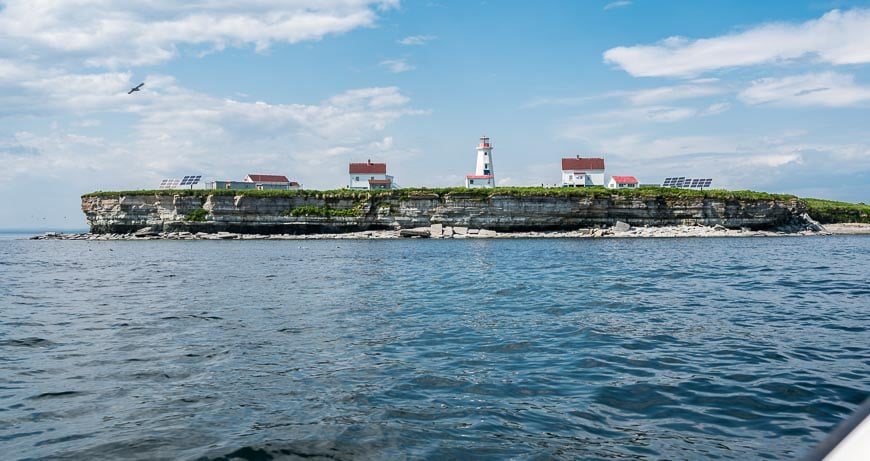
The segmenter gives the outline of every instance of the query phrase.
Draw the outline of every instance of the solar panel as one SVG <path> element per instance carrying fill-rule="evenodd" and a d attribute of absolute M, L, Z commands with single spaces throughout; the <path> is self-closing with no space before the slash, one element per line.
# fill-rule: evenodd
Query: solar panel
<path fill-rule="evenodd" d="M 662 183 L 662 187 L 691 189 L 700 188 L 707 188 L 711 186 L 712 178 L 697 178 L 675 177 L 666 177 Z"/>
<path fill-rule="evenodd" d="M 179 186 L 181 180 L 177 179 L 163 179 L 160 184 L 159 189 L 173 189 Z"/>
<path fill-rule="evenodd" d="M 180 185 L 185 186 L 189 185 L 191 186 L 199 183 L 200 180 L 202 176 L 200 175 L 187 175 L 189 176 L 184 176 L 180 183 Z"/>
<path fill-rule="evenodd" d="M 663 182 L 662 186 L 665 187 L 676 187 L 675 185 L 677 181 L 680 178 L 672 177 L 667 177 Z"/>

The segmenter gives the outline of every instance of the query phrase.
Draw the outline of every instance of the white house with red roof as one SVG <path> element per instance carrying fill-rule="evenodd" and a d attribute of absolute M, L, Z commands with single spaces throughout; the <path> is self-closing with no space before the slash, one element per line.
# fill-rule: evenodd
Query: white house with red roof
<path fill-rule="evenodd" d="M 605 163 L 603 158 L 583 158 L 578 155 L 576 158 L 562 158 L 562 187 L 569 187 L 601 186 L 605 185 L 604 177 L 605 169 Z"/>
<path fill-rule="evenodd" d="M 289 180 L 285 175 L 279 175 L 249 174 L 241 181 L 225 180 L 211 182 L 212 189 L 241 190 L 297 190 L 303 188 L 298 182 Z"/>
<path fill-rule="evenodd" d="M 349 188 L 356 190 L 377 190 L 392 189 L 397 187 L 393 181 L 393 176 L 387 175 L 387 168 L 386 163 L 373 163 L 370 159 L 365 163 L 349 163 Z"/>
<path fill-rule="evenodd" d="M 470 175 L 466 175 L 466 179 L 465 188 L 490 188 L 495 187 L 495 182 L 493 165 L 492 160 L 492 146 L 488 137 L 482 136 L 477 147 L 477 160 L 475 173 Z"/>
<path fill-rule="evenodd" d="M 613 189 L 635 189 L 639 187 L 639 183 L 637 179 L 633 176 L 611 176 L 606 188 Z"/>

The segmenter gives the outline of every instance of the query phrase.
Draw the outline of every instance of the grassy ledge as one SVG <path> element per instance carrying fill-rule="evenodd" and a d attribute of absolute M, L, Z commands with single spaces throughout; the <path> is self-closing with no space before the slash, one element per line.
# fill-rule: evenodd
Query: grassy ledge
<path fill-rule="evenodd" d="M 210 195 L 219 196 L 280 197 L 302 197 L 362 200 L 373 199 L 404 199 L 417 196 L 434 196 L 443 197 L 449 195 L 481 199 L 485 199 L 495 196 L 526 197 L 609 197 L 619 196 L 626 197 L 677 199 L 701 198 L 755 200 L 793 200 L 798 198 L 792 195 L 750 191 L 734 191 L 718 189 L 700 191 L 696 190 L 650 187 L 633 190 L 629 189 L 615 190 L 602 187 L 567 188 L 519 187 L 506 187 L 469 189 L 460 187 L 452 188 L 410 188 L 380 191 L 361 191 L 344 189 L 334 190 L 224 190 L 216 189 L 168 190 L 98 191 L 83 195 L 82 198 L 96 197 L 107 198 L 136 195 L 169 196 L 192 196 L 205 197 Z"/>
<path fill-rule="evenodd" d="M 808 214 L 814 219 L 823 224 L 842 223 L 870 223 L 870 205 L 862 203 L 855 204 L 851 203 L 818 199 L 807 198 L 803 199 L 807 206 Z"/>

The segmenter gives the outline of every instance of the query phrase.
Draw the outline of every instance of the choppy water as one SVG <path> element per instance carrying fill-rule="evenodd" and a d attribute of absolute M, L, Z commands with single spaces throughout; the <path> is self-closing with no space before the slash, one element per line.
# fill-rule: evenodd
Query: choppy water
<path fill-rule="evenodd" d="M 602 240 L 304 241 L 94 242 L 0 240 L 0 443 L 7 459 L 233 459 L 781 459 L 793 459 L 808 451 L 870 393 L 870 237 Z"/>

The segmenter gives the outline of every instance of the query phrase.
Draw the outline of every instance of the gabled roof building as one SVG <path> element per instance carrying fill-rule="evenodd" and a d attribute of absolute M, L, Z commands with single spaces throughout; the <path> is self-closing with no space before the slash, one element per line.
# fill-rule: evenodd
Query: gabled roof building
<path fill-rule="evenodd" d="M 365 163 L 349 163 L 349 188 L 356 190 L 375 190 L 392 189 L 397 187 L 393 181 L 393 176 L 387 175 L 387 168 L 386 163 L 373 163 L 370 159 Z"/>
<path fill-rule="evenodd" d="M 604 186 L 604 179 L 605 163 L 603 158 L 583 158 L 578 155 L 574 158 L 562 158 L 562 187 Z"/>
<path fill-rule="evenodd" d="M 239 190 L 297 190 L 302 188 L 298 182 L 289 180 L 285 175 L 279 175 L 249 174 L 241 181 L 225 180 L 211 182 L 212 189 Z"/>
<path fill-rule="evenodd" d="M 609 181 L 607 185 L 608 188 L 612 189 L 635 188 L 639 188 L 639 181 L 633 176 L 612 176 Z"/>

